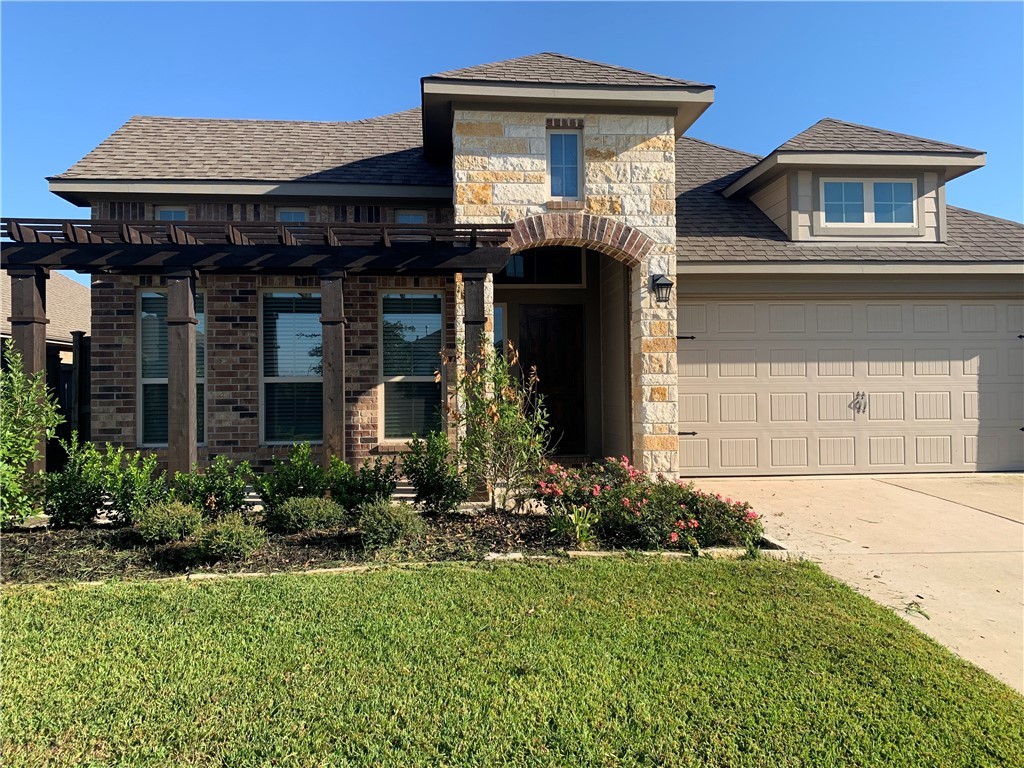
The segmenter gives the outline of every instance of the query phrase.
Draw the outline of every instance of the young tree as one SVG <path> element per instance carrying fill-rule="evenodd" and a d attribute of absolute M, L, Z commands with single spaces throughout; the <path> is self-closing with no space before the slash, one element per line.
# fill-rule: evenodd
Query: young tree
<path fill-rule="evenodd" d="M 547 452 L 549 435 L 546 410 L 536 388 L 539 380 L 535 367 L 525 372 L 520 371 L 518 353 L 510 342 L 506 355 L 500 355 L 491 345 L 485 345 L 480 360 L 471 363 L 457 380 L 455 406 L 450 407 L 449 414 L 460 436 L 458 453 L 472 485 L 486 488 L 492 508 L 507 508 L 509 499 L 531 486 L 537 474 L 543 468 Z"/>
<path fill-rule="evenodd" d="M 24 371 L 22 356 L 15 348 L 11 340 L 5 342 L 4 353 L 7 365 L 6 370 L 0 371 L 0 522 L 4 527 L 21 522 L 35 511 L 38 491 L 35 484 L 27 474 L 28 465 L 40 458 L 38 443 L 54 436 L 56 428 L 63 420 L 53 394 L 48 391 L 43 370 L 29 377 Z"/>

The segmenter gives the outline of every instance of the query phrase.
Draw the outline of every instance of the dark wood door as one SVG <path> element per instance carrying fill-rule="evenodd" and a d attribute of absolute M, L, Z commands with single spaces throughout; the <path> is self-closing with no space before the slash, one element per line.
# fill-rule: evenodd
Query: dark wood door
<path fill-rule="evenodd" d="M 584 307 L 580 305 L 520 305 L 520 358 L 525 370 L 532 366 L 536 366 L 539 379 L 538 390 L 543 397 L 548 414 L 554 452 L 558 455 L 584 455 L 586 445 L 585 390 Z"/>

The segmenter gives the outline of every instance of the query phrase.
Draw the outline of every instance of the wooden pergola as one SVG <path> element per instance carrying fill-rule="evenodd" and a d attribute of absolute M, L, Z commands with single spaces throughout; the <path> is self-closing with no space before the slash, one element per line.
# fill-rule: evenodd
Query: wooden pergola
<path fill-rule="evenodd" d="M 0 222 L 0 235 L 10 242 L 0 244 L 0 265 L 12 278 L 11 335 L 30 373 L 45 369 L 46 280 L 52 268 L 90 274 L 163 275 L 168 286 L 168 471 L 188 471 L 197 460 L 196 324 L 195 303 L 197 277 L 200 273 L 317 275 L 320 279 L 323 338 L 324 455 L 345 458 L 345 338 L 344 285 L 348 275 L 463 276 L 465 287 L 465 329 L 467 358 L 482 352 L 485 275 L 503 270 L 511 253 L 506 245 L 512 225 L 409 225 L 326 223 L 192 222 L 28 219 L 5 219 Z M 46 456 L 33 469 L 42 470 Z"/>

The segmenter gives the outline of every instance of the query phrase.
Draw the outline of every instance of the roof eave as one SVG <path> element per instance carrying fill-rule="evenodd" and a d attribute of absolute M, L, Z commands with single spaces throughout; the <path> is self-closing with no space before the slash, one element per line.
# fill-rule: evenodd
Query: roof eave
<path fill-rule="evenodd" d="M 634 111 L 647 109 L 673 115 L 677 137 L 683 134 L 714 101 L 714 86 L 699 85 L 627 86 L 543 83 L 517 83 L 425 77 L 421 79 L 424 147 L 431 156 L 442 156 L 451 151 L 451 126 L 453 104 L 496 104 L 525 107 L 550 106 L 555 112 L 620 109 Z"/>
<path fill-rule="evenodd" d="M 748 193 L 762 186 L 788 170 L 804 168 L 808 169 L 841 167 L 862 170 L 877 168 L 935 169 L 944 171 L 944 178 L 948 181 L 985 165 L 985 153 L 953 152 L 879 152 L 815 151 L 777 150 L 757 163 L 738 179 L 723 190 L 723 195 L 728 198 L 741 193 Z"/>

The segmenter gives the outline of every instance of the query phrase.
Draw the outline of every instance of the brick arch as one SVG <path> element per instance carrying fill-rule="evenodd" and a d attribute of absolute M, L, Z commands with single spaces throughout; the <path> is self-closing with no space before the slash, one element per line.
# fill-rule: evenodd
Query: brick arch
<path fill-rule="evenodd" d="M 639 265 L 644 257 L 655 247 L 655 241 L 640 231 L 625 224 L 604 217 L 578 212 L 536 214 L 515 222 L 509 241 L 512 253 L 543 246 L 580 246 L 605 254 L 631 267 Z"/>

